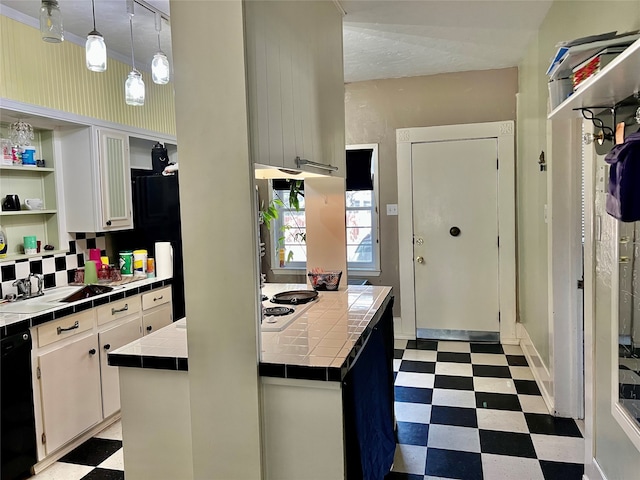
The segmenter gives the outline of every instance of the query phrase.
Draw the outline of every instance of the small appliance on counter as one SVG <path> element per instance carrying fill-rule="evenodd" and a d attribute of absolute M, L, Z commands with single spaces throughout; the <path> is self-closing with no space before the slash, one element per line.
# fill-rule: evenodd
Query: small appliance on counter
<path fill-rule="evenodd" d="M 20 200 L 17 194 L 10 194 L 5 196 L 5 198 L 2 204 L 2 211 L 21 211 Z"/>

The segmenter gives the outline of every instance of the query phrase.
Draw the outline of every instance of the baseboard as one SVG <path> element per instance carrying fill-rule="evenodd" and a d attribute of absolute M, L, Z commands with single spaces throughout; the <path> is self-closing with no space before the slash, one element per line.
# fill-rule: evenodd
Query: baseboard
<path fill-rule="evenodd" d="M 585 472 L 583 476 L 583 480 L 607 480 L 605 475 L 595 458 L 591 462 L 585 465 Z"/>
<path fill-rule="evenodd" d="M 534 378 L 550 413 L 553 414 L 555 410 L 554 403 L 554 399 L 552 391 L 553 381 L 549 371 L 542 361 L 540 356 L 523 324 L 519 323 L 517 325 L 518 336 L 520 339 L 520 344 L 531 369 Z"/>
<path fill-rule="evenodd" d="M 402 340 L 416 340 L 416 331 L 410 332 L 403 332 L 401 328 L 402 324 L 402 320 L 401 317 L 393 317 L 394 329 L 394 338 Z"/>

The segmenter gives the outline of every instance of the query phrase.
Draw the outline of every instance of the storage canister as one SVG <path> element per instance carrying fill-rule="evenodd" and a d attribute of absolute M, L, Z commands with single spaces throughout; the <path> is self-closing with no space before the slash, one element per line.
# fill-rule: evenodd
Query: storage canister
<path fill-rule="evenodd" d="M 22 149 L 22 166 L 31 166 L 35 167 L 36 165 L 35 155 L 36 149 L 34 146 L 24 146 Z"/>
<path fill-rule="evenodd" d="M 146 277 L 147 259 L 148 254 L 147 250 L 133 250 L 133 272 L 134 276 L 141 277 Z"/>
<path fill-rule="evenodd" d="M 133 251 L 129 250 L 119 252 L 119 260 L 120 268 L 122 276 L 133 276 Z"/>

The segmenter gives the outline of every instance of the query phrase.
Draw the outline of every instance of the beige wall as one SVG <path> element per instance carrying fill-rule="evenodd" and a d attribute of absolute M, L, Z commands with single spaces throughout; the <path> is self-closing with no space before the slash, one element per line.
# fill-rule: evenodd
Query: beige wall
<path fill-rule="evenodd" d="M 548 365 L 550 344 L 547 308 L 547 233 L 543 213 L 547 190 L 547 177 L 539 172 L 536 162 L 541 150 L 546 148 L 547 134 L 547 91 L 545 71 L 559 41 L 616 30 L 622 32 L 640 28 L 640 1 L 555 1 L 520 66 L 518 118 L 518 175 L 519 289 L 520 317 L 542 358 Z M 595 439 L 595 457 L 608 479 L 635 479 L 640 468 L 640 456 L 611 415 L 611 356 L 610 272 L 599 270 L 596 279 L 595 345 L 594 362 L 596 366 L 594 392 L 596 396 Z M 607 255 L 599 244 L 598 254 Z M 602 203 L 595 208 L 603 208 Z"/>
<path fill-rule="evenodd" d="M 380 277 L 367 277 L 373 285 L 391 285 L 397 298 L 394 307 L 394 314 L 400 317 L 398 250 L 397 216 L 386 216 L 386 204 L 397 204 L 396 129 L 402 128 L 487 122 L 516 119 L 517 68 L 504 69 L 456 73 L 417 77 L 359 82 L 345 85 L 346 144 L 378 143 L 379 147 L 380 227 L 381 273 Z"/>

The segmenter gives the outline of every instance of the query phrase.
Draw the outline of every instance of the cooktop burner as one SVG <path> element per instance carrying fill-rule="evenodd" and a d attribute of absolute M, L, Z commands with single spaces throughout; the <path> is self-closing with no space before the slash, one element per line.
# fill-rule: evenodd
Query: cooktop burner
<path fill-rule="evenodd" d="M 288 315 L 296 311 L 292 308 L 282 306 L 278 306 L 276 307 L 267 307 L 263 309 L 263 312 L 265 316 L 281 316 Z"/>

